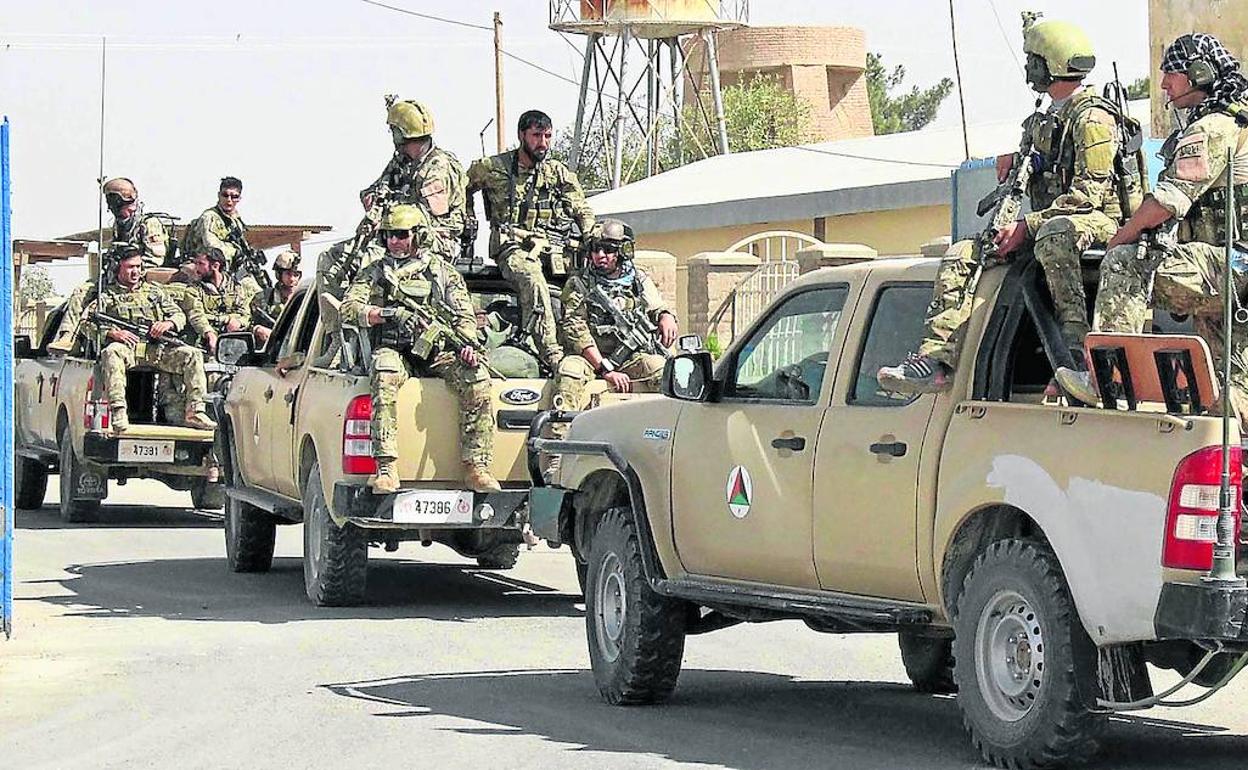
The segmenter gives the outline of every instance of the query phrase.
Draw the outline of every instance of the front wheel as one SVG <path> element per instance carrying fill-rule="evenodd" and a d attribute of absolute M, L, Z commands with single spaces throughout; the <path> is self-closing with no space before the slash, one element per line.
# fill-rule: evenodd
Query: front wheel
<path fill-rule="evenodd" d="M 276 535 L 276 521 L 262 510 L 246 502 L 230 497 L 225 502 L 224 530 L 226 543 L 227 565 L 232 572 L 241 573 L 268 572 L 272 564 Z"/>
<path fill-rule="evenodd" d="M 220 510 L 225 506 L 226 500 L 224 485 L 219 482 L 210 482 L 205 478 L 201 477 L 195 479 L 192 483 L 190 491 L 194 508 L 202 510 Z"/>
<path fill-rule="evenodd" d="M 518 561 L 520 544 L 508 543 L 497 545 L 475 557 L 479 568 L 490 570 L 509 570 L 514 568 Z"/>
<path fill-rule="evenodd" d="M 978 558 L 965 579 L 957 603 L 956 637 L 954 642 L 955 678 L 965 727 L 986 760 L 1004 768 L 1044 768 L 1077 763 L 1094 755 L 1103 719 L 1082 705 L 1074 652 L 1075 644 L 1088 643 L 1057 558 L 1045 544 L 1021 540 L 1004 540 L 991 544 Z"/>
<path fill-rule="evenodd" d="M 46 494 L 48 479 L 48 469 L 44 462 L 19 455 L 15 457 L 15 507 L 24 510 L 35 510 L 42 507 Z"/>
<path fill-rule="evenodd" d="M 625 508 L 613 508 L 604 514 L 592 536 L 586 588 L 586 621 L 589 651 L 595 681 L 604 699 L 613 705 L 635 705 L 666 701 L 674 689 L 681 666 L 685 637 L 685 606 L 683 602 L 659 595 L 650 588 L 642 569 L 640 540 Z"/>
<path fill-rule="evenodd" d="M 953 676 L 954 662 L 951 639 L 922 635 L 914 632 L 902 631 L 898 636 L 900 653 L 907 675 L 916 691 L 923 693 L 940 694 L 949 694 L 957 691 Z"/>
<path fill-rule="evenodd" d="M 323 493 L 319 462 L 314 462 L 303 489 L 304 535 L 303 568 L 307 596 L 316 606 L 352 606 L 360 604 L 364 600 L 367 572 L 368 542 L 363 531 L 349 523 L 339 527 L 333 520 Z"/>

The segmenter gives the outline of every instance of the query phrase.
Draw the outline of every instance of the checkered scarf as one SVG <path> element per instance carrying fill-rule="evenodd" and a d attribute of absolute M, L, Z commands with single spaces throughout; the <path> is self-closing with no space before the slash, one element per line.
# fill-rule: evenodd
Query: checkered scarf
<path fill-rule="evenodd" d="M 1231 105 L 1248 101 L 1248 79 L 1240 72 L 1241 64 L 1222 43 L 1212 36 L 1204 33 L 1194 33 L 1177 38 L 1164 52 L 1161 67 L 1162 72 L 1185 72 L 1193 61 L 1204 60 L 1214 68 L 1216 75 L 1214 83 L 1208 88 L 1208 97 L 1189 112 L 1189 120 L 1194 121 L 1212 112 L 1226 112 Z"/>

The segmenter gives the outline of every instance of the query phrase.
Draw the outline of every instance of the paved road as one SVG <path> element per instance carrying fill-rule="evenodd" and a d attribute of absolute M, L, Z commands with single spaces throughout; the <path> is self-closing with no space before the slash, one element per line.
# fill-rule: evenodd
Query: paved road
<path fill-rule="evenodd" d="M 0 764 L 25 768 L 198 767 L 234 766 L 324 768 L 401 766 L 579 768 L 722 766 L 737 768 L 965 768 L 977 766 L 952 698 L 915 695 L 907 688 L 892 636 L 848 637 L 815 634 L 795 622 L 733 628 L 689 640 L 680 685 L 670 705 L 618 710 L 600 703 L 593 685 L 583 638 L 583 613 L 568 553 L 540 548 L 522 554 L 518 569 L 503 574 L 476 570 L 447 550 L 405 544 L 396 555 L 374 552 L 366 608 L 314 609 L 303 598 L 299 527 L 280 529 L 275 567 L 268 575 L 232 575 L 223 566 L 220 523 L 184 510 L 189 497 L 146 481 L 119 488 L 100 525 L 62 526 L 53 507 L 18 513 L 16 637 L 0 646 Z M 1113 720 L 1102 768 L 1242 768 L 1248 759 L 1248 680 L 1243 680 L 1199 707 Z"/>

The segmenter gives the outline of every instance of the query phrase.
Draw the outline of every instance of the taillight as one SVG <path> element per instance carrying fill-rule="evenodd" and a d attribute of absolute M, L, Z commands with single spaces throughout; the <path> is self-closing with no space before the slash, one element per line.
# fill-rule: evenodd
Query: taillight
<path fill-rule="evenodd" d="M 84 430 L 102 432 L 109 430 L 110 425 L 109 416 L 110 406 L 108 398 L 96 398 L 94 375 L 90 375 L 87 382 L 86 394 L 83 406 L 83 418 Z"/>
<path fill-rule="evenodd" d="M 1214 543 L 1216 543 L 1221 471 L 1221 446 L 1209 446 L 1201 449 L 1187 456 L 1178 464 L 1171 487 L 1163 548 L 1163 566 L 1177 569 L 1208 570 L 1212 568 Z M 1242 477 L 1242 449 L 1233 445 L 1230 449 L 1230 477 L 1232 506 L 1236 522 L 1233 531 L 1238 532 Z"/>
<path fill-rule="evenodd" d="M 371 395 L 362 395 L 353 398 L 348 406 L 344 420 L 342 458 L 343 472 L 349 474 L 372 474 L 376 472 L 376 463 L 373 454 L 370 427 L 372 415 Z"/>

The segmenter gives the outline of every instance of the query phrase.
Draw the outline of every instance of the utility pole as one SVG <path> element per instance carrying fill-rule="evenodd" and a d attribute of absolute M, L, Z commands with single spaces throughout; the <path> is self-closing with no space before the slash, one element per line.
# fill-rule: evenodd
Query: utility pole
<path fill-rule="evenodd" d="M 496 10 L 493 14 L 496 99 L 496 112 L 495 119 L 497 142 L 497 152 L 502 153 L 505 149 L 505 142 L 503 88 L 503 56 L 501 42 L 502 21 L 500 13 Z"/>
<path fill-rule="evenodd" d="M 966 117 L 964 92 L 960 69 L 953 0 L 949 0 L 949 6 L 952 46 L 961 115 L 962 132 L 964 145 L 964 155 L 966 160 L 970 160 L 968 131 Z"/>

